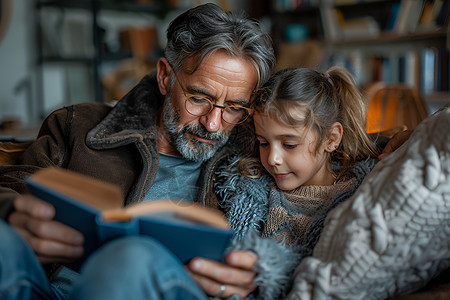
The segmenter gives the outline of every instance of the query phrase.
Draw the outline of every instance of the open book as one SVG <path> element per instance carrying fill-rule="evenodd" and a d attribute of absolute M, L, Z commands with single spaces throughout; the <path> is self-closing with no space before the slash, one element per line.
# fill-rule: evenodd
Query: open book
<path fill-rule="evenodd" d="M 123 198 L 119 187 L 75 172 L 57 168 L 47 168 L 39 171 L 26 179 L 30 191 L 33 195 L 50 203 L 54 206 L 56 211 L 55 220 L 65 224 L 83 233 L 85 238 L 85 253 L 82 259 L 70 267 L 77 269 L 88 255 L 107 241 L 121 236 L 142 234 L 150 236 L 158 240 L 168 248 L 184 263 L 195 257 L 202 257 L 220 261 L 233 233 L 229 228 L 225 216 L 218 210 L 208 208 L 195 203 L 167 200 L 159 200 L 139 203 L 123 207 Z"/>

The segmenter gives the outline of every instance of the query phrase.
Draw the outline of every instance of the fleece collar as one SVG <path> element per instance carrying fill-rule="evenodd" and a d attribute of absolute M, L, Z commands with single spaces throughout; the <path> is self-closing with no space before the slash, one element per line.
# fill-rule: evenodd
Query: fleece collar
<path fill-rule="evenodd" d="M 86 141 L 89 146 L 95 149 L 104 149 L 113 148 L 145 139 L 157 139 L 157 127 L 156 120 L 157 110 L 163 105 L 164 97 L 159 91 L 155 73 L 144 77 L 128 94 L 124 96 L 101 122 L 88 133 Z"/>

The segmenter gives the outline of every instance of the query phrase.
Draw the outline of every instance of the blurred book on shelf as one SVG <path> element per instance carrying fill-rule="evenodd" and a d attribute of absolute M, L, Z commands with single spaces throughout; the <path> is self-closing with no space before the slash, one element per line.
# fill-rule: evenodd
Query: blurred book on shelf
<path fill-rule="evenodd" d="M 377 38 L 380 34 L 380 26 L 372 16 L 363 16 L 356 18 L 346 19 L 340 9 L 330 6 L 325 6 L 321 8 L 321 17 L 324 29 L 325 39 L 333 41 L 349 41 L 361 39 L 366 39 Z"/>
<path fill-rule="evenodd" d="M 423 0 L 401 0 L 397 15 L 396 16 L 394 25 L 391 32 L 401 35 L 410 33 L 414 32 L 417 26 L 419 19 L 421 16 L 423 5 Z"/>
<path fill-rule="evenodd" d="M 437 0 L 427 0 L 424 4 L 422 14 L 419 20 L 418 25 L 416 29 L 417 32 L 427 32 L 435 30 L 440 27 L 444 25 L 448 20 L 449 1 Z"/>
<path fill-rule="evenodd" d="M 332 56 L 327 63 L 330 65 L 341 65 L 345 67 L 353 73 L 358 84 L 361 85 L 368 82 L 381 81 L 391 84 L 403 84 L 419 91 L 423 95 L 433 94 L 440 91 L 446 91 L 446 83 L 442 76 L 445 68 L 444 63 L 445 59 L 435 47 L 426 47 L 421 49 L 410 49 L 406 51 L 394 51 L 382 54 L 368 53 L 362 50 L 343 51 Z"/>
<path fill-rule="evenodd" d="M 449 1 L 439 0 L 402 0 L 393 4 L 390 13 L 386 27 L 386 31 L 397 34 L 402 35 L 413 33 L 421 33 L 434 31 L 447 24 L 449 16 Z"/>

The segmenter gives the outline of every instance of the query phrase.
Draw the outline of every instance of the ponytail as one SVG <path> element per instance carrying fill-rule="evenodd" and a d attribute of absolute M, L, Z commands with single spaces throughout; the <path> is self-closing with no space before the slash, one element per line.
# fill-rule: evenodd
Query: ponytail
<path fill-rule="evenodd" d="M 329 80 L 333 87 L 333 101 L 339 109 L 340 113 L 339 121 L 343 127 L 343 134 L 341 143 L 339 148 L 332 153 L 332 157 L 342 160 L 344 169 L 352 164 L 357 160 L 369 156 L 376 156 L 379 154 L 374 142 L 370 140 L 365 129 L 367 113 L 367 105 L 353 78 L 347 70 L 341 67 L 333 67 L 324 72 L 329 75 Z"/>

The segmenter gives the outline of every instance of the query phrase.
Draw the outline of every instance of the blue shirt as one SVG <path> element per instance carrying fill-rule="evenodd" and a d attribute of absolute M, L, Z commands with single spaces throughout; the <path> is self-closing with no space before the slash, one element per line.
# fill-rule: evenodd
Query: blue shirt
<path fill-rule="evenodd" d="M 175 199 L 193 202 L 197 194 L 197 182 L 200 174 L 202 162 L 197 162 L 185 159 L 183 157 L 168 155 L 160 153 L 159 156 L 159 166 L 154 183 L 153 184 L 145 196 L 144 201 L 155 199 Z"/>

